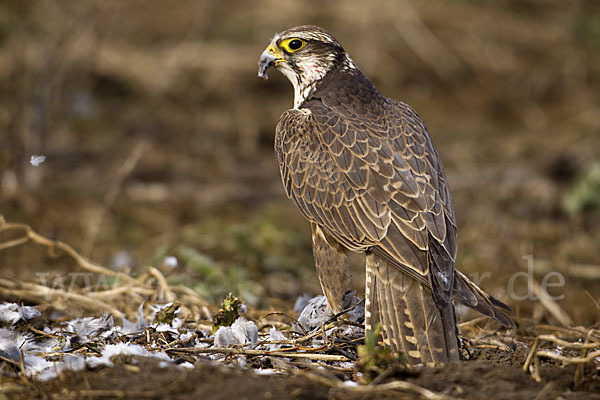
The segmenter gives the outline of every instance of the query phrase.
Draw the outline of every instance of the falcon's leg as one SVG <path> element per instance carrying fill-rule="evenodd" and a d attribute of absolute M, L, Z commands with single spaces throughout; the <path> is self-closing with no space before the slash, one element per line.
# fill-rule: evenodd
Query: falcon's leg
<path fill-rule="evenodd" d="M 334 314 L 340 313 L 344 308 L 344 296 L 349 289 L 350 285 L 350 274 L 348 268 L 348 258 L 344 249 L 332 238 L 324 233 L 319 226 L 313 223 L 312 228 L 313 252 L 316 269 L 322 289 Z"/>
<path fill-rule="evenodd" d="M 377 286 L 378 284 L 376 271 L 370 268 L 367 262 L 365 288 L 365 335 L 372 332 L 381 321 L 380 316 L 379 309 L 378 290 Z M 382 330 L 383 340 L 386 342 L 385 334 Z"/>
<path fill-rule="evenodd" d="M 439 310 L 430 291 L 421 284 L 404 274 L 400 270 L 374 254 L 367 253 L 367 295 L 366 312 L 372 314 L 366 318 L 366 330 L 373 329 L 373 320 L 381 320 L 384 343 L 394 351 L 404 353 L 409 363 L 413 365 L 417 364 L 436 365 L 459 359 L 459 353 L 453 305 L 451 303 Z"/>

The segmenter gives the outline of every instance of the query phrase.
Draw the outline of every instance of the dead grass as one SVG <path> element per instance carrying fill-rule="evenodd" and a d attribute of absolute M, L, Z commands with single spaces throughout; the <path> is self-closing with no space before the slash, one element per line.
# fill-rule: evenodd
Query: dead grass
<path fill-rule="evenodd" d="M 170 285 L 159 270 L 151 266 L 137 278 L 112 270 L 88 260 L 66 244 L 43 237 L 24 224 L 10 223 L 0 217 L 0 237 L 6 238 L 0 245 L 0 251 L 6 252 L 20 246 L 30 246 L 39 251 L 54 253 L 63 252 L 75 260 L 78 268 L 93 273 L 119 278 L 112 287 L 102 290 L 87 288 L 55 288 L 10 278 L 3 273 L 0 279 L 0 290 L 3 296 L 59 310 L 69 316 L 79 315 L 79 309 L 88 315 L 109 313 L 114 316 L 134 319 L 142 302 L 148 303 L 177 301 L 177 307 L 182 306 L 184 319 L 199 328 L 211 330 L 211 320 L 204 320 L 211 305 L 187 287 Z M 240 356 L 252 359 L 282 359 L 275 363 L 277 370 L 283 373 L 300 376 L 331 388 L 359 394 L 393 392 L 412 393 L 426 399 L 449 399 L 446 395 L 429 390 L 414 383 L 388 380 L 393 377 L 393 371 L 373 385 L 349 387 L 334 376 L 339 373 L 354 374 L 357 368 L 340 367 L 336 362 L 354 362 L 357 341 L 340 342 L 328 340 L 325 332 L 332 328 L 350 323 L 346 320 L 332 321 L 326 326 L 307 334 L 294 333 L 290 325 L 278 319 L 270 319 L 283 313 L 273 312 L 262 317 L 259 326 L 263 329 L 277 325 L 288 333 L 289 339 L 273 341 L 263 338 L 259 344 L 284 344 L 288 346 L 279 350 L 254 350 L 238 346 L 230 347 L 188 348 L 189 340 L 196 340 L 197 334 L 185 340 L 169 341 L 159 333 L 148 329 L 134 342 L 147 345 L 156 341 L 171 357 L 197 362 L 206 354 L 223 354 L 226 362 L 235 362 Z M 491 350 L 511 356 L 516 347 L 526 348 L 525 342 L 532 344 L 527 357 L 519 364 L 524 372 L 530 372 L 536 382 L 544 382 L 540 373 L 543 360 L 550 359 L 558 361 L 554 368 L 572 364 L 578 365 L 571 380 L 574 388 L 580 387 L 583 381 L 590 379 L 584 367 L 597 369 L 600 355 L 600 333 L 597 329 L 542 326 L 527 328 L 530 333 L 537 332 L 533 338 L 483 327 L 484 318 L 480 317 L 460 324 L 460 331 L 466 344 L 466 352 Z M 124 396 L 145 397 L 150 391 L 91 390 L 84 393 L 89 397 Z M 23 370 L 23 365 L 4 357 L 0 360 Z M 13 384 L 0 385 L 2 392 L 12 392 Z M 329 370 L 328 374 L 316 373 L 316 366 Z M 30 325 L 32 333 L 49 335 Z M 323 345 L 314 346 L 314 339 L 322 339 Z M 306 362 L 299 371 L 297 363 L 302 360 Z M 51 353 L 50 357 L 61 357 L 60 353 Z M 283 314 L 289 322 L 296 320 Z M 528 324 L 520 321 L 522 330 Z M 254 361 L 258 367 L 263 363 Z M 88 346 L 89 351 L 98 351 Z M 212 343 L 212 339 L 203 339 Z"/>

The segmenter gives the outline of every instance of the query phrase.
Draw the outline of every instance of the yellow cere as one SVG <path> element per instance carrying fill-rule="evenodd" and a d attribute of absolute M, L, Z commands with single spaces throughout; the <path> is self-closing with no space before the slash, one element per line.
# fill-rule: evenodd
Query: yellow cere
<path fill-rule="evenodd" d="M 283 40 L 280 45 L 280 47 L 289 53 L 292 53 L 301 49 L 306 45 L 306 42 L 300 39 L 296 38 L 290 38 Z"/>

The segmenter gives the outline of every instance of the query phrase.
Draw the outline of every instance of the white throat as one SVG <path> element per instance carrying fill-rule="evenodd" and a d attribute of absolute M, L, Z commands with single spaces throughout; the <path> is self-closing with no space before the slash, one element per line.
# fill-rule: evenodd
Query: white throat
<path fill-rule="evenodd" d="M 304 71 L 303 77 L 300 77 L 290 68 L 287 65 L 280 68 L 283 75 L 287 77 L 294 87 L 294 109 L 298 109 L 302 103 L 306 101 L 314 90 L 316 82 L 323 78 L 328 71 L 326 68 L 316 66 L 312 66 Z"/>

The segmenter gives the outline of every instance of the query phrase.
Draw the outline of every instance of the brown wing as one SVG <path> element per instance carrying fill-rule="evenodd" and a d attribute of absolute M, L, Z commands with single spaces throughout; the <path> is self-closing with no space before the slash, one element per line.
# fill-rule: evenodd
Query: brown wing
<path fill-rule="evenodd" d="M 336 82 L 335 77 L 324 83 L 314 95 L 314 99 L 305 103 L 300 110 L 288 110 L 282 116 L 277 128 L 275 146 L 284 185 L 288 194 L 296 203 L 304 215 L 347 248 L 354 251 L 370 250 L 431 290 L 437 303 L 441 306 L 449 303 L 454 289 L 458 300 L 505 323 L 509 319 L 496 316 L 489 298 L 481 295 L 481 290 L 474 295 L 460 274 L 455 282 L 454 270 L 456 225 L 452 201 L 439 157 L 423 123 L 417 114 L 406 104 L 384 98 L 369 82 L 359 82 L 342 78 Z"/>
<path fill-rule="evenodd" d="M 410 276 L 430 286 L 428 255 L 431 240 L 436 242 L 436 256 L 441 262 L 435 265 L 435 285 L 441 287 L 443 300 L 448 301 L 453 280 L 453 262 L 456 251 L 455 242 L 454 214 L 439 160 L 423 125 L 416 113 L 402 103 L 385 102 L 386 110 L 367 110 L 366 116 L 376 116 L 373 120 L 360 117 L 366 110 L 349 110 L 327 105 L 324 101 L 308 102 L 305 110 L 290 110 L 283 115 L 277 130 L 277 150 L 284 183 L 289 196 L 294 199 L 306 217 L 320 226 L 351 250 L 364 250 L 369 248 L 398 265 Z"/>
<path fill-rule="evenodd" d="M 289 197 L 293 199 L 306 218 L 322 227 L 328 233 L 350 250 L 362 251 L 377 244 L 385 235 L 389 222 L 378 222 L 378 226 L 370 223 L 369 216 L 360 210 L 361 191 L 356 189 L 335 162 L 328 149 L 321 143 L 315 134 L 319 128 L 315 123 L 310 112 L 305 110 L 288 110 L 282 116 L 276 130 L 275 148 L 285 189 Z"/>

